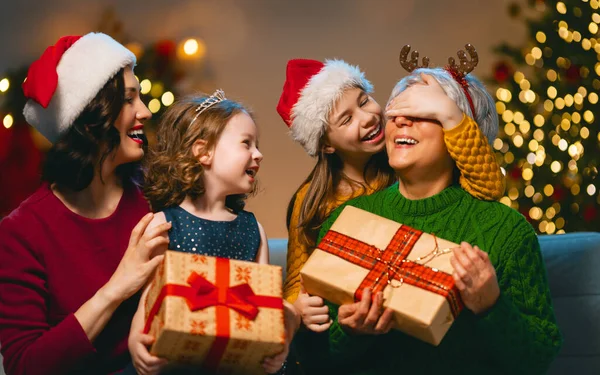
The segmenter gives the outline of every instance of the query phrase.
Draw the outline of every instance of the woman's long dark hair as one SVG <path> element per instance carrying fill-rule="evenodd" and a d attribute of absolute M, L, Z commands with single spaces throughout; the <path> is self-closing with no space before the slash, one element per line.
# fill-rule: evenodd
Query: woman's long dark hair
<path fill-rule="evenodd" d="M 124 69 L 120 69 L 104 86 L 95 97 L 84 109 L 72 125 L 53 146 L 47 154 L 42 170 L 42 180 L 76 192 L 85 189 L 92 181 L 96 168 L 100 168 L 107 157 L 120 146 L 120 134 L 114 125 L 125 103 L 125 92 Z M 117 168 L 117 175 L 125 182 L 129 180 L 139 183 L 141 179 L 140 164 L 136 162 L 122 165 Z"/>

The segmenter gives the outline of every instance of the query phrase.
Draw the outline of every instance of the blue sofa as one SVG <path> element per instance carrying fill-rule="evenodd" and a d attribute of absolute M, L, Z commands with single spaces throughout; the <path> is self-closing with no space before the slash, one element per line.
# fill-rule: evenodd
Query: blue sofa
<path fill-rule="evenodd" d="M 539 236 L 542 252 L 545 262 L 557 320 L 564 338 L 563 348 L 551 367 L 549 375 L 571 374 L 576 375 L 600 375 L 600 233 L 592 232 L 583 232 L 561 235 Z M 285 271 L 287 239 L 269 239 L 271 263 L 283 266 Z"/>

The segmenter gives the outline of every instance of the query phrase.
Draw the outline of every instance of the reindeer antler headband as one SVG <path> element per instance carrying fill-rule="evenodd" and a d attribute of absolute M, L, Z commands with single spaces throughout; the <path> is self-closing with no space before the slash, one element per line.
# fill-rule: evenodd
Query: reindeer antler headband
<path fill-rule="evenodd" d="M 400 52 L 399 59 L 400 63 L 404 69 L 410 72 L 418 68 L 424 68 L 428 67 L 429 63 L 429 57 L 422 57 L 422 64 L 420 67 L 418 64 L 419 53 L 416 50 L 411 53 L 411 58 L 409 62 L 407 59 L 408 55 L 411 48 L 409 44 L 402 47 Z"/>
<path fill-rule="evenodd" d="M 459 50 L 457 53 L 459 60 L 458 64 L 453 57 L 448 57 L 448 64 L 444 68 L 461 86 L 468 100 L 473 116 L 475 116 L 475 110 L 471 95 L 468 90 L 468 82 L 465 77 L 468 74 L 473 71 L 479 62 L 478 55 L 474 46 L 470 44 L 465 44 L 466 53 L 464 50 Z M 418 68 L 426 68 L 429 64 L 429 57 L 422 57 L 422 65 L 419 67 L 419 54 L 416 50 L 412 52 L 410 61 L 407 60 L 410 49 L 410 45 L 405 45 L 401 50 L 399 57 L 399 60 L 402 67 L 410 73 Z M 470 61 L 467 55 L 467 51 L 470 57 Z"/>

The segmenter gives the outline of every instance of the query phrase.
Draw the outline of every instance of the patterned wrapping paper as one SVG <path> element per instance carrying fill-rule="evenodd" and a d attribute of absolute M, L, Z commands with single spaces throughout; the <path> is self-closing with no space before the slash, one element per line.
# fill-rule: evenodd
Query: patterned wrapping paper
<path fill-rule="evenodd" d="M 209 371 L 221 374 L 265 374 L 260 362 L 265 358 L 283 351 L 285 338 L 282 293 L 282 276 L 281 267 L 172 251 L 167 251 L 164 260 L 158 268 L 145 302 L 146 323 L 145 330 L 156 338 L 150 350 L 152 354 L 177 363 L 200 365 Z"/>
<path fill-rule="evenodd" d="M 371 287 L 375 293 L 384 291 L 384 306 L 394 310 L 394 328 L 434 345 L 438 345 L 463 307 L 462 302 L 451 275 L 453 268 L 450 263 L 451 249 L 459 245 L 354 207 L 347 205 L 307 261 L 301 272 L 304 287 L 309 294 L 319 296 L 338 305 L 350 303 L 360 300 L 365 287 Z"/>

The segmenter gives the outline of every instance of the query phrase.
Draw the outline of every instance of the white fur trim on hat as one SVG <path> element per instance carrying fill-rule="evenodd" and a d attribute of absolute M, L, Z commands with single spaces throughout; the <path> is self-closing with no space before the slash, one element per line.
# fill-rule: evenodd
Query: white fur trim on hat
<path fill-rule="evenodd" d="M 309 155 L 316 156 L 318 152 L 319 141 L 325 132 L 329 122 L 329 116 L 335 104 L 339 100 L 346 89 L 352 87 L 358 87 L 368 93 L 373 92 L 373 86 L 365 77 L 358 67 L 337 59 L 335 60 L 326 60 L 324 68 L 311 78 L 301 93 L 297 103 L 293 106 L 291 115 L 292 121 L 291 132 L 292 138 L 302 144 Z"/>
<path fill-rule="evenodd" d="M 134 54 L 126 48 L 107 35 L 100 33 L 91 33 L 83 36 L 65 51 L 57 67 L 58 85 L 47 108 L 30 99 L 26 104 L 23 112 L 27 122 L 33 126 L 51 142 L 55 142 L 72 124 L 107 82 L 122 68 L 135 65 L 136 59 Z"/>

